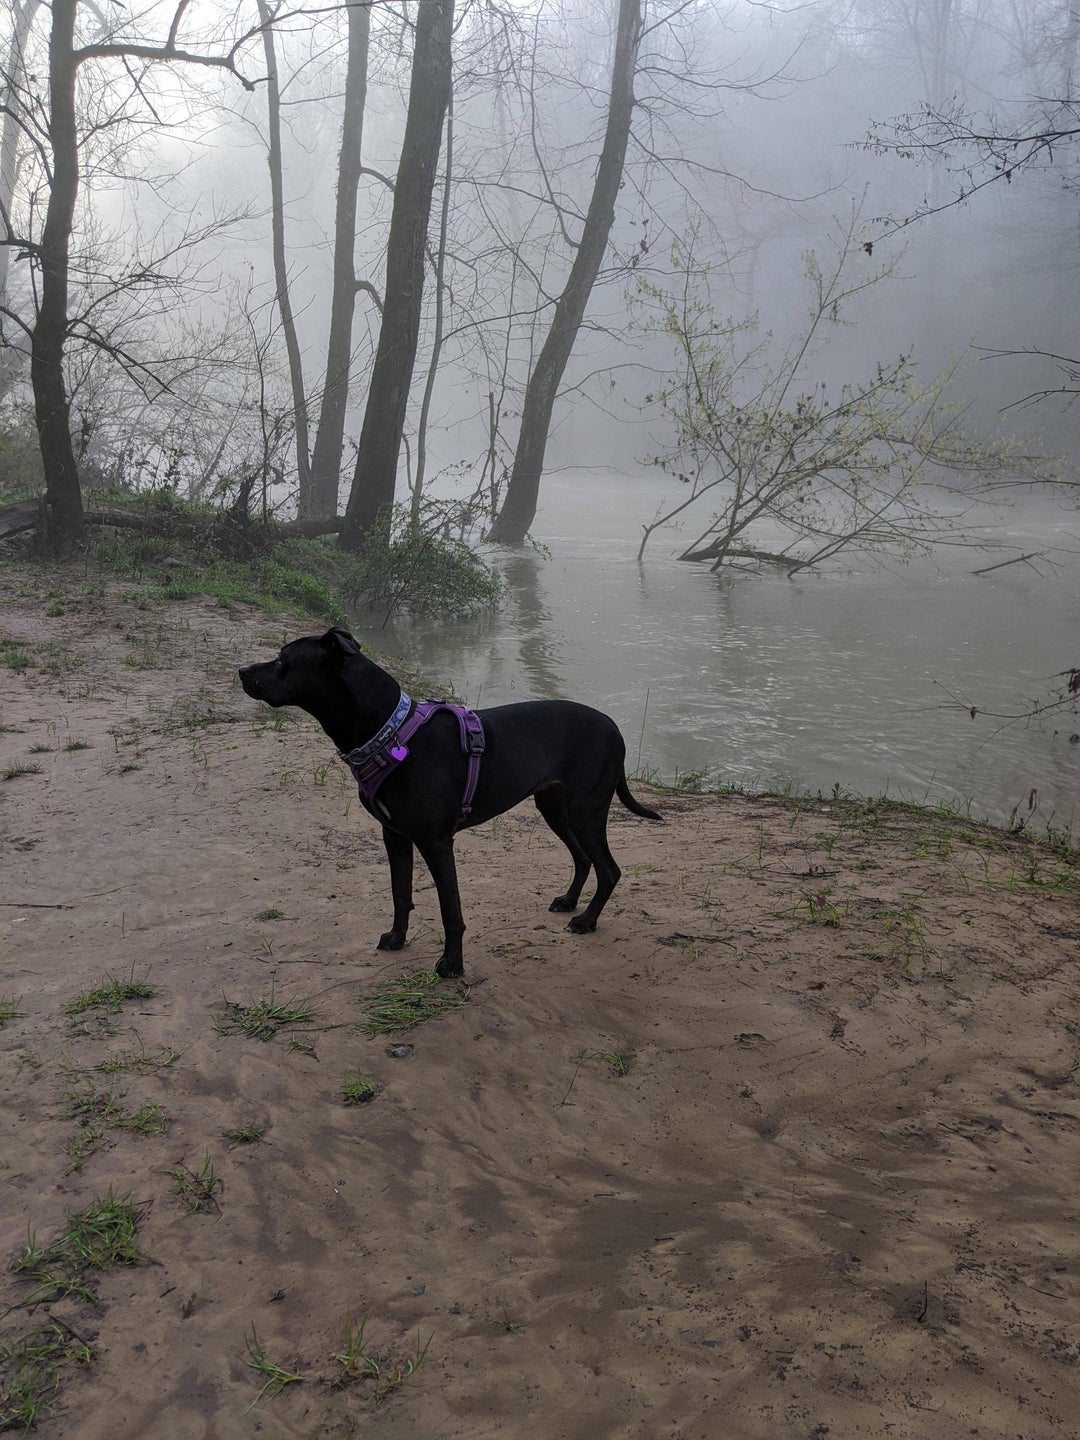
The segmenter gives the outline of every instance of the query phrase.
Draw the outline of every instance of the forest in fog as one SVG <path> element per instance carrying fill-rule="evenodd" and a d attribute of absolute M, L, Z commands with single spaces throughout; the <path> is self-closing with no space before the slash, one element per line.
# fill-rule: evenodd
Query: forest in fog
<path fill-rule="evenodd" d="M 656 469 L 658 516 L 701 499 L 697 559 L 754 549 L 737 516 L 757 508 L 830 554 L 838 531 L 871 543 L 928 539 L 933 516 L 914 488 L 929 479 L 976 488 L 1019 479 L 1068 483 L 1080 235 L 1075 142 L 1080 9 L 1075 0 L 519 0 L 375 0 L 375 4 L 152 3 L 132 9 L 107 0 L 5 0 L 0 178 L 0 494 L 47 488 L 58 546 L 77 536 L 91 489 L 157 489 L 307 523 L 354 546 L 396 504 L 417 520 L 432 495 L 441 527 L 516 543 L 528 530 L 545 468 Z"/>

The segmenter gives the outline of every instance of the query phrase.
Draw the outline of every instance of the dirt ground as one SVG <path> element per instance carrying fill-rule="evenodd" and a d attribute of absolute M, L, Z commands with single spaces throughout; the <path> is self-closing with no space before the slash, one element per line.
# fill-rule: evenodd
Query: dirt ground
<path fill-rule="evenodd" d="M 0 994 L 16 1012 L 0 1028 L 0 1299 L 7 1342 L 51 1317 L 92 1348 L 89 1364 L 64 1366 L 42 1440 L 188 1440 L 495 1437 L 757 1440 L 864 1437 L 1071 1440 L 1080 1435 L 1080 982 L 1080 872 L 1066 850 L 896 806 L 651 793 L 667 824 L 613 814 L 611 844 L 625 875 L 594 936 L 573 937 L 546 905 L 568 880 L 566 855 L 529 805 L 458 841 L 466 933 L 466 1002 L 397 1038 L 361 1032 L 366 1000 L 380 981 L 432 965 L 440 950 L 435 895 L 423 872 L 410 946 L 397 956 L 373 948 L 391 913 L 383 845 L 328 742 L 307 719 L 275 717 L 243 696 L 234 667 L 316 627 L 198 601 L 151 609 L 135 590 L 9 566 L 0 580 L 0 834 Z M 140 1264 L 109 1268 L 92 1282 L 97 1297 L 27 1306 L 30 1284 L 7 1263 L 62 1234 L 68 1215 L 110 1194 L 136 1202 Z M 214 1027 L 271 994 L 278 1005 L 306 1002 L 314 1017 L 263 1042 Z M 153 993 L 108 1014 L 67 1008 L 109 978 L 144 980 Z M 184 1212 L 176 1168 L 213 1181 L 203 1210 Z M 347 1330 L 363 1321 L 366 1357 L 340 1385 Z M 357 1069 L 376 1083 L 372 1104 L 345 1105 L 341 1085 Z M 279 1391 L 249 1364 L 252 1347 L 298 1378 Z M 253 1144 L 227 1138 L 242 1127 L 264 1128 Z"/>

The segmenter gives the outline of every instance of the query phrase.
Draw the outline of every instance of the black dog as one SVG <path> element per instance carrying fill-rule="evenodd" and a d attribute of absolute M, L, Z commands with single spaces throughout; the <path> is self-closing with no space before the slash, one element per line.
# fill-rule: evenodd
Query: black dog
<path fill-rule="evenodd" d="M 410 737 L 408 747 L 394 747 L 395 760 L 373 799 L 364 799 L 365 806 L 381 823 L 390 866 L 394 909 L 392 928 L 380 937 L 379 948 L 395 950 L 404 946 L 412 903 L 413 845 L 431 870 L 439 898 L 445 943 L 436 971 L 443 977 L 461 975 L 463 923 L 453 851 L 455 829 L 484 823 L 532 795 L 543 818 L 570 851 L 575 869 L 569 889 L 550 904 L 553 911 L 574 911 L 591 868 L 596 869 L 596 893 L 582 914 L 573 917 L 568 928 L 580 934 L 592 931 L 621 874 L 605 839 L 607 815 L 614 793 L 635 814 L 658 821 L 663 817 L 635 800 L 625 782 L 625 743 L 613 720 L 592 708 L 567 701 L 534 701 L 480 710 L 486 746 L 467 813 L 461 811 L 471 766 L 456 716 L 440 709 Z M 336 626 L 321 637 L 308 637 L 286 644 L 275 661 L 241 667 L 239 673 L 246 694 L 274 706 L 297 705 L 318 721 L 344 757 L 373 740 L 406 705 L 398 682 L 363 655 L 349 632 Z"/>

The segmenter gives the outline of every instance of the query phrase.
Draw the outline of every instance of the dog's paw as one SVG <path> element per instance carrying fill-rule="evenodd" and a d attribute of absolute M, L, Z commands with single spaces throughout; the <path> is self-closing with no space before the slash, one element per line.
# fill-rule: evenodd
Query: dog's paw
<path fill-rule="evenodd" d="M 558 913 L 571 912 L 576 908 L 576 904 L 568 896 L 564 895 L 555 898 L 551 903 L 549 907 L 549 911 Z"/>
<path fill-rule="evenodd" d="M 399 932 L 391 931 L 381 935 L 378 942 L 377 948 L 381 950 L 395 951 L 403 949 L 407 940 L 405 934 Z"/>
<path fill-rule="evenodd" d="M 463 975 L 463 963 L 460 957 L 456 958 L 443 956 L 437 963 L 435 969 L 440 978 L 446 979 L 459 977 Z"/>
<path fill-rule="evenodd" d="M 586 915 L 582 915 L 573 917 L 568 924 L 567 929 L 572 932 L 578 934 L 592 933 L 596 928 L 596 920 L 590 920 Z"/>

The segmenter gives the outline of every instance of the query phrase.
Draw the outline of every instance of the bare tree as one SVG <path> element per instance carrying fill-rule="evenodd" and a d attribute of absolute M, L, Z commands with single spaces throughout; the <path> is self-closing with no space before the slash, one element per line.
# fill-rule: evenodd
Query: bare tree
<path fill-rule="evenodd" d="M 554 403 L 608 245 L 620 186 L 634 109 L 634 80 L 642 31 L 641 0 L 620 0 L 613 58 L 605 138 L 590 201 L 566 284 L 556 303 L 549 331 L 535 363 L 526 389 L 513 469 L 502 507 L 491 530 L 490 539 L 507 544 L 521 544 L 534 518 Z"/>
<path fill-rule="evenodd" d="M 419 0 L 407 118 L 394 192 L 394 201 L 387 243 L 387 268 L 379 341 L 371 377 L 352 486 L 339 542 L 346 549 L 357 549 L 370 530 L 389 521 L 419 333 L 427 249 L 427 232 L 445 116 L 451 90 L 451 48 L 454 9 L 453 0 Z"/>

